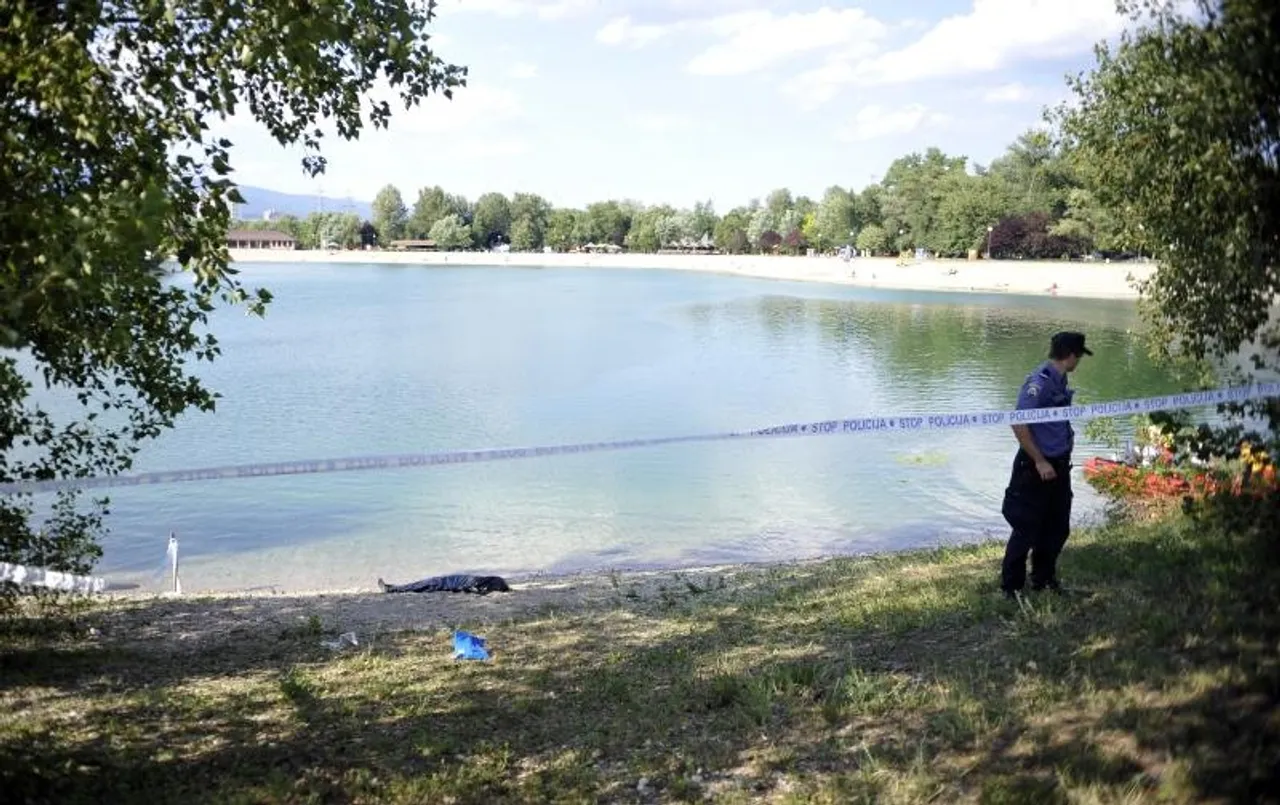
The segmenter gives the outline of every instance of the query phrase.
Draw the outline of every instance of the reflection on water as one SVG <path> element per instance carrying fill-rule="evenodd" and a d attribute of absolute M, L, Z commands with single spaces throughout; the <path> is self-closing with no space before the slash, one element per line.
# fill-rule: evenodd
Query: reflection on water
<path fill-rule="evenodd" d="M 223 314 L 216 323 L 225 354 L 206 377 L 225 396 L 216 415 L 190 417 L 141 455 L 138 470 L 361 454 L 588 441 L 729 430 L 894 412 L 929 412 L 1011 407 L 1018 385 L 1043 357 L 1051 332 L 1068 327 L 1085 330 L 1097 357 L 1084 363 L 1074 380 L 1081 401 L 1159 393 L 1171 387 L 1130 343 L 1131 304 L 885 292 L 660 272 L 492 269 L 400 269 L 371 266 L 245 266 L 250 281 L 272 288 L 278 300 L 265 321 Z M 411 577 L 462 571 L 505 573 L 784 559 L 935 544 L 1003 532 L 997 509 L 1014 443 L 1006 428 L 934 434 L 871 434 L 688 445 L 480 465 L 218 482 L 113 491 L 112 537 L 102 567 L 113 579 L 156 587 L 167 533 L 177 531 L 183 548 L 184 588 L 370 586 L 377 576 Z M 1086 487 L 1076 497 L 1084 517 L 1092 501 Z"/>

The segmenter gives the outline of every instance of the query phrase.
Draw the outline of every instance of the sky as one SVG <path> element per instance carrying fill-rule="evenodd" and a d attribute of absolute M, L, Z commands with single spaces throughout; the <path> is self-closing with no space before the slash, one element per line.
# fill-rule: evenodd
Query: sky
<path fill-rule="evenodd" d="M 1116 37 L 1127 21 L 1115 13 L 1114 0 L 876 0 L 843 3 L 796 0 L 438 0 L 432 40 L 441 59 L 469 68 L 468 84 L 450 100 L 434 95 L 409 112 L 398 105 L 388 131 L 366 130 L 356 142 L 325 138 L 326 174 L 316 181 L 303 174 L 299 151 L 282 148 L 251 120 L 238 117 L 215 128 L 235 143 L 232 159 L 237 182 L 287 192 L 369 200 L 387 183 L 395 184 L 410 207 L 420 188 L 437 184 L 473 199 L 488 191 L 539 193 L 560 207 L 613 198 L 685 207 L 709 199 L 721 213 L 781 186 L 817 198 L 831 184 L 859 189 L 877 181 L 895 158 L 933 146 L 986 165 L 1023 131 L 1042 124 L 1042 109 L 1069 98 L 1065 77 L 1093 67 L 1095 42 Z"/>

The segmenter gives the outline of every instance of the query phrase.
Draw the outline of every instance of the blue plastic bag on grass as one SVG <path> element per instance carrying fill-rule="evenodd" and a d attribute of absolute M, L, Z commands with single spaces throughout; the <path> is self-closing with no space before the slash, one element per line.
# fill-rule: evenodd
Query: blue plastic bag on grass
<path fill-rule="evenodd" d="M 455 630 L 453 640 L 454 650 L 453 659 L 484 660 L 490 659 L 490 655 L 486 647 L 486 639 L 460 630 Z"/>

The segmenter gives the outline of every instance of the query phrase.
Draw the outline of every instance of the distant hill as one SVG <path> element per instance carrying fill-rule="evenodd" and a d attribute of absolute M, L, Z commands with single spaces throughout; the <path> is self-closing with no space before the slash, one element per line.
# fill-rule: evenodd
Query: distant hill
<path fill-rule="evenodd" d="M 291 215 L 302 217 L 322 209 L 331 212 L 353 212 L 366 221 L 372 217 L 371 203 L 347 198 L 339 198 L 328 196 L 284 193 L 254 186 L 242 185 L 237 187 L 247 203 L 237 206 L 235 216 L 243 220 L 261 219 L 265 211 L 272 210 L 277 215 Z"/>

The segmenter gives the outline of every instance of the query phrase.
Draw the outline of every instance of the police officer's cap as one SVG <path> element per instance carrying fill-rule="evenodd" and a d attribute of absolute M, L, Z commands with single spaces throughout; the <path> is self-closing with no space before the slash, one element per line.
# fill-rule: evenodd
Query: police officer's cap
<path fill-rule="evenodd" d="M 1050 348 L 1051 357 L 1065 357 L 1071 355 L 1094 355 L 1085 345 L 1085 334 L 1077 332 L 1059 332 L 1052 336 Z"/>

